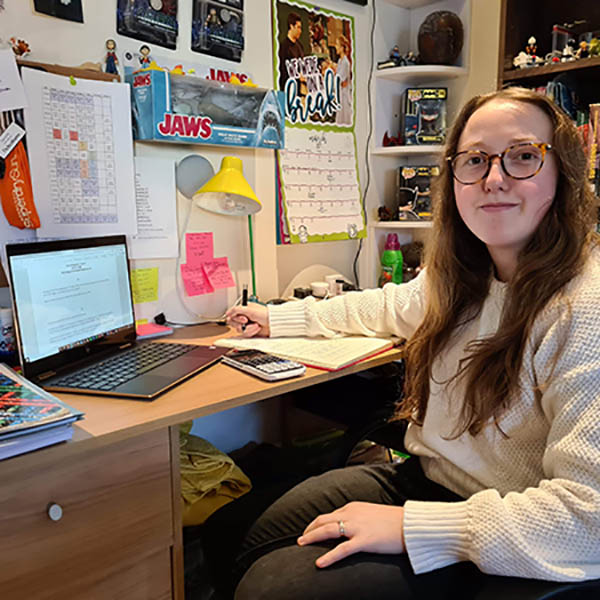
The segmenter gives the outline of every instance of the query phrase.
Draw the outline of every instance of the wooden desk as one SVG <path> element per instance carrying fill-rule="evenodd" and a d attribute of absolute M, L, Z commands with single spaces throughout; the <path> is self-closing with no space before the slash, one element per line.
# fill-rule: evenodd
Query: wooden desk
<path fill-rule="evenodd" d="M 76 424 L 74 440 L 0 462 L 0 556 L 0 588 L 3 596 L 12 600 L 37 599 L 101 600 L 123 598 L 130 600 L 183 599 L 183 567 L 178 432 L 179 423 L 337 378 L 398 359 L 401 352 L 393 350 L 340 371 L 330 372 L 309 368 L 303 377 L 279 382 L 266 382 L 224 365 L 214 365 L 151 402 L 62 393 L 61 398 L 85 414 L 85 419 Z M 163 341 L 184 341 L 206 344 L 228 332 L 222 326 L 207 325 L 182 329 Z M 58 504 L 63 512 L 58 522 L 50 519 L 48 506 Z"/>

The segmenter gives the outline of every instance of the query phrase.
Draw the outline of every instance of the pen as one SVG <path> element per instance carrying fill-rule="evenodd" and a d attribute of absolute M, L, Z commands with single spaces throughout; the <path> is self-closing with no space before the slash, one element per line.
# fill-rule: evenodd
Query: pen
<path fill-rule="evenodd" d="M 247 284 L 244 284 L 243 287 L 242 294 L 242 298 L 241 305 L 243 306 L 247 306 L 248 304 L 248 288 Z M 243 332 L 246 328 L 252 322 L 249 320 L 244 324 L 243 323 L 241 327 Z"/>

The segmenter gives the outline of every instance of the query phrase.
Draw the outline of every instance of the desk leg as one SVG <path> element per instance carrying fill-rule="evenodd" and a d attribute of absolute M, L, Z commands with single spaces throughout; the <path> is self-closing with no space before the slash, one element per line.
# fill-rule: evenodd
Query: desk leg
<path fill-rule="evenodd" d="M 184 566 L 183 553 L 181 495 L 180 463 L 179 460 L 179 426 L 171 426 L 169 429 L 170 440 L 172 489 L 173 541 L 171 552 L 172 578 L 173 600 L 184 600 Z"/>

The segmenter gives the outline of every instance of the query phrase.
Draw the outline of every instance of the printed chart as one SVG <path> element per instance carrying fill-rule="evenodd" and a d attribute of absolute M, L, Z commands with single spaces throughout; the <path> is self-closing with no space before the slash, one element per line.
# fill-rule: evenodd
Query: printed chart
<path fill-rule="evenodd" d="M 71 78 L 23 68 L 22 76 L 29 103 L 25 116 L 33 191 L 41 225 L 37 233 L 38 237 L 79 237 L 117 233 L 137 234 L 133 155 L 129 87 L 125 84 Z"/>
<path fill-rule="evenodd" d="M 115 159 L 112 121 L 111 98 L 104 94 L 78 93 L 44 86 L 42 95 L 46 148 L 48 156 L 49 189 L 54 223 L 114 223 L 118 221 L 118 211 L 115 174 Z"/>

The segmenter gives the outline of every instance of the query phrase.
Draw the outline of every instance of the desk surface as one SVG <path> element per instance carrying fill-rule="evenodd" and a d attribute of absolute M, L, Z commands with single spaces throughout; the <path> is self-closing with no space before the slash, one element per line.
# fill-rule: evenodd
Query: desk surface
<path fill-rule="evenodd" d="M 48 448 L 43 452 L 50 457 L 55 452 L 68 452 L 82 450 L 87 447 L 109 444 L 143 433 L 178 424 L 185 421 L 269 398 L 367 369 L 400 358 L 400 350 L 393 349 L 372 358 L 335 372 L 309 368 L 304 376 L 277 382 L 267 382 L 225 365 L 219 364 L 212 366 L 173 388 L 151 402 L 112 397 L 72 394 L 59 394 L 60 398 L 75 408 L 85 412 L 85 418 L 75 425 L 73 442 Z M 231 333 L 227 328 L 215 325 L 203 325 L 178 329 L 173 336 L 161 338 L 163 342 L 178 341 L 208 345 L 215 339 Z M 38 452 L 14 458 L 25 460 Z"/>

